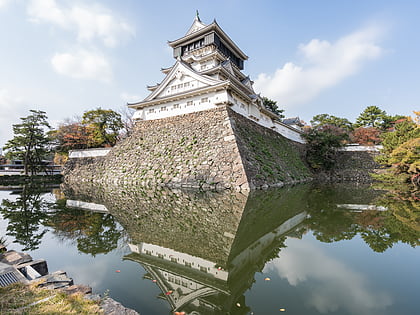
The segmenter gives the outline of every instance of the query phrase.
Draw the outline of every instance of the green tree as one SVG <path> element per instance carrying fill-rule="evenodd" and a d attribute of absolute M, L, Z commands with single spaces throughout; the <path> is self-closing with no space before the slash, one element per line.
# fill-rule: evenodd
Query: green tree
<path fill-rule="evenodd" d="M 347 119 L 327 114 L 319 114 L 314 116 L 310 122 L 313 127 L 319 127 L 327 125 L 331 125 L 350 131 L 353 129 L 352 123 Z"/>
<path fill-rule="evenodd" d="M 376 106 L 368 106 L 358 117 L 354 125 L 356 128 L 361 127 L 368 127 L 383 128 L 384 123 L 386 119 L 387 115 L 385 111 Z"/>
<path fill-rule="evenodd" d="M 391 182 L 407 182 L 411 181 L 414 185 L 419 185 L 420 171 L 420 126 L 412 121 L 406 120 L 395 125 L 393 131 L 387 132 L 382 134 L 382 143 L 383 147 L 382 154 L 376 158 L 377 162 L 384 165 L 391 166 L 384 174 L 374 175 L 375 178 Z"/>
<path fill-rule="evenodd" d="M 96 108 L 98 109 L 88 111 L 83 114 L 82 119 L 82 123 L 87 125 L 88 127 L 92 128 L 92 133 L 94 142 L 94 146 L 98 147 L 109 146 L 114 146 L 118 138 L 119 132 L 124 126 L 120 114 L 112 110 L 105 110 L 100 108 Z"/>
<path fill-rule="evenodd" d="M 19 159 L 23 160 L 25 175 L 29 173 L 33 174 L 38 171 L 45 171 L 45 167 L 42 163 L 42 160 L 47 158 L 48 154 L 50 153 L 51 139 L 47 134 L 45 129 L 50 128 L 47 118 L 46 113 L 42 111 L 30 110 L 31 115 L 21 118 L 22 123 L 13 125 L 14 138 L 8 141 L 4 147 L 5 150 L 10 150 L 7 154 L 8 157 L 14 159 Z"/>
<path fill-rule="evenodd" d="M 346 131 L 336 126 L 330 125 L 324 125 L 316 128 L 312 128 L 307 131 L 303 135 L 307 143 L 307 149 L 306 158 L 309 165 L 316 170 L 330 170 L 335 164 L 337 148 L 344 146 L 346 140 L 348 140 L 348 135 Z"/>
<path fill-rule="evenodd" d="M 285 117 L 283 114 L 284 110 L 280 110 L 277 105 L 277 102 L 266 97 L 263 97 L 263 103 L 264 107 L 280 117 L 280 118 L 284 118 Z"/>

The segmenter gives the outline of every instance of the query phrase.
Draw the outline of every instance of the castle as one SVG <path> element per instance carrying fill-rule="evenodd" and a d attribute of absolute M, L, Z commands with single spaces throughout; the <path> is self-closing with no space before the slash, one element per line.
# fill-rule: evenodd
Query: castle
<path fill-rule="evenodd" d="M 109 150 L 72 151 L 69 155 L 70 159 L 63 172 L 65 181 L 69 183 L 93 182 L 101 186 L 116 185 L 202 189 L 231 189 L 244 191 L 272 186 L 279 186 L 311 180 L 311 173 L 301 158 L 304 148 L 300 129 L 281 121 L 280 117 L 265 107 L 261 96 L 254 91 L 250 78 L 242 73 L 244 62 L 248 58 L 215 21 L 206 26 L 197 15 L 185 36 L 170 42 L 176 61 L 173 67 L 161 69 L 166 76 L 161 83 L 148 87 L 151 93 L 142 101 L 127 105 L 136 110 L 133 116 L 135 123 L 132 134 Z"/>
<path fill-rule="evenodd" d="M 142 101 L 127 105 L 136 110 L 133 116 L 134 120 L 153 120 L 216 108 L 223 105 L 227 105 L 234 111 L 263 126 L 271 129 L 293 141 L 304 143 L 299 127 L 294 127 L 281 121 L 280 117 L 265 107 L 261 96 L 254 91 L 251 79 L 241 72 L 244 68 L 244 63 L 248 58 L 220 27 L 215 20 L 207 26 L 201 21 L 197 13 L 193 23 L 185 35 L 177 40 L 170 41 L 169 45 L 173 48 L 173 55 L 176 61 L 172 67 L 161 69 L 166 76 L 161 83 L 147 87 L 151 93 Z"/>

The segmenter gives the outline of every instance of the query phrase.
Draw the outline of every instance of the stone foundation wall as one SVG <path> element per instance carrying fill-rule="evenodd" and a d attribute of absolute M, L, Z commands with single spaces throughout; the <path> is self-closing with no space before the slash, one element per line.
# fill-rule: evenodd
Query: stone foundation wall
<path fill-rule="evenodd" d="M 324 172 L 316 174 L 317 180 L 328 182 L 345 182 L 366 183 L 370 183 L 374 181 L 370 175 L 370 174 L 379 172 L 382 168 L 379 164 L 374 161 L 375 156 L 376 156 L 380 153 L 376 151 L 341 151 L 337 153 L 335 168 L 329 172 Z"/>
<path fill-rule="evenodd" d="M 226 189 L 247 190 L 261 187 L 276 186 L 310 180 L 311 174 L 302 161 L 296 148 L 291 142 L 280 135 L 249 120 L 226 107 L 215 109 L 150 121 L 142 121 L 137 123 L 132 135 L 117 145 L 105 157 L 69 159 L 64 171 L 64 180 L 69 183 L 76 183 L 86 181 L 102 185 L 111 184 L 155 187 L 160 186 L 175 188 Z"/>

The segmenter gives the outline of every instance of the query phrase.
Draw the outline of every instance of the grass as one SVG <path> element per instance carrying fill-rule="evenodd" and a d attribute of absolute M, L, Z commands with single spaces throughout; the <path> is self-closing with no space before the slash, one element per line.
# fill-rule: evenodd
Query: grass
<path fill-rule="evenodd" d="M 55 290 L 50 290 L 38 288 L 34 285 L 29 286 L 21 283 L 17 283 L 4 287 L 0 287 L 0 314 L 4 315 L 9 314 L 58 314 L 62 315 L 67 314 L 103 314 L 99 306 L 99 302 L 91 301 L 84 298 L 82 294 L 78 293 L 79 294 L 68 295 L 62 292 Z M 39 302 L 44 299 L 46 300 Z"/>

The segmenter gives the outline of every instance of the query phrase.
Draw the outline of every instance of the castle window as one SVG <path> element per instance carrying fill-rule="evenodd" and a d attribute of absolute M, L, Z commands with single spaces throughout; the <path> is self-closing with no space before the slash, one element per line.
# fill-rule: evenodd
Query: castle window
<path fill-rule="evenodd" d="M 190 262 L 185 262 L 185 266 L 189 267 L 193 267 L 192 266 Z"/>
<path fill-rule="evenodd" d="M 187 106 L 192 106 L 193 105 L 193 101 L 187 101 L 187 105 L 186 103 Z"/>
<path fill-rule="evenodd" d="M 167 107 L 166 106 L 162 106 L 160 110 L 161 111 L 167 111 Z"/>
<path fill-rule="evenodd" d="M 174 91 L 176 88 L 176 86 L 171 86 L 171 90 Z"/>
<path fill-rule="evenodd" d="M 180 107 L 180 105 L 178 104 L 174 104 L 173 107 L 173 109 L 179 109 Z"/>
<path fill-rule="evenodd" d="M 179 89 L 183 87 L 183 84 L 178 84 L 177 87 Z"/>
<path fill-rule="evenodd" d="M 200 271 L 208 273 L 207 272 L 207 268 L 202 266 L 200 266 Z"/>
<path fill-rule="evenodd" d="M 184 84 L 184 88 L 189 86 L 190 83 L 189 82 L 185 82 Z"/>
<path fill-rule="evenodd" d="M 201 99 L 201 103 L 205 103 L 208 102 L 208 98 L 206 97 Z"/>
<path fill-rule="evenodd" d="M 148 113 L 155 113 L 155 109 L 153 108 L 152 108 L 148 110 Z"/>

